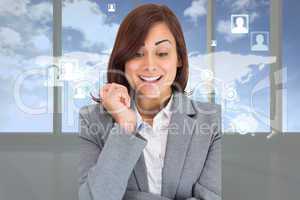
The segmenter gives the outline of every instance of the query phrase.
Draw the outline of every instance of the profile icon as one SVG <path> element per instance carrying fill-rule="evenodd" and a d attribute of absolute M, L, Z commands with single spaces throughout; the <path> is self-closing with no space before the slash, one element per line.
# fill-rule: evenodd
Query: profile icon
<path fill-rule="evenodd" d="M 75 88 L 74 100 L 75 99 L 82 99 L 86 98 L 87 94 L 86 93 L 85 88 L 81 87 L 79 87 Z"/>
<path fill-rule="evenodd" d="M 78 70 L 79 66 L 79 64 L 78 60 L 72 59 L 64 59 L 59 61 L 59 66 L 61 78 L 61 80 L 70 81 L 75 80 L 77 77 Z"/>
<path fill-rule="evenodd" d="M 90 92 L 92 91 L 93 85 L 91 82 L 87 81 L 79 81 L 79 82 L 75 84 L 74 91 L 74 93 L 73 98 L 76 99 L 84 99 L 88 97 L 89 97 Z"/>
<path fill-rule="evenodd" d="M 55 79 L 55 74 L 58 73 L 54 70 L 58 70 L 53 66 L 49 66 L 48 68 L 47 66 L 47 78 L 44 82 L 44 86 L 47 87 L 54 87 L 55 85 L 56 80 Z"/>
<path fill-rule="evenodd" d="M 247 15 L 231 15 L 231 32 L 234 34 L 245 34 L 249 32 L 249 16 Z"/>
<path fill-rule="evenodd" d="M 269 49 L 269 39 L 268 32 L 252 32 L 251 35 L 251 50 L 254 51 L 268 51 Z"/>
<path fill-rule="evenodd" d="M 107 11 L 110 12 L 115 12 L 116 10 L 116 4 L 114 3 L 111 3 L 107 4 Z"/>

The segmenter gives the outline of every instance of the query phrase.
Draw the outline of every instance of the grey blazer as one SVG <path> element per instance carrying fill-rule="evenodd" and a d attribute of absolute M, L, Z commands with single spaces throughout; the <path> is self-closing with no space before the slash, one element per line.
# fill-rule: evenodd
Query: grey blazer
<path fill-rule="evenodd" d="M 143 150 L 146 145 L 147 141 L 135 130 L 133 134 L 127 132 L 118 124 L 114 120 L 101 104 L 84 106 L 80 111 L 80 151 L 79 174 L 79 200 L 168 200 L 172 199 L 181 200 L 221 200 L 221 111 L 218 105 L 193 101 L 183 94 L 179 92 L 174 92 L 173 102 L 171 106 L 172 114 L 168 131 L 166 152 L 162 177 L 162 192 L 161 196 L 149 193 L 147 179 L 146 168 L 143 155 Z"/>

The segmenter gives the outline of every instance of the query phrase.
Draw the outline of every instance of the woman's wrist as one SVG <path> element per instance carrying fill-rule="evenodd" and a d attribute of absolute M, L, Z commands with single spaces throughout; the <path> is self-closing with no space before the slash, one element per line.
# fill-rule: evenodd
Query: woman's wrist
<path fill-rule="evenodd" d="M 120 113 L 114 117 L 116 122 L 122 126 L 122 127 L 130 132 L 132 132 L 136 127 L 136 120 L 132 115 L 132 113 L 128 110 L 129 112 L 124 111 L 123 113 Z"/>
<path fill-rule="evenodd" d="M 128 132 L 131 133 L 133 133 L 136 127 L 136 124 L 131 122 L 120 122 L 119 125 Z"/>
<path fill-rule="evenodd" d="M 124 117 L 116 117 L 115 120 L 118 124 L 128 132 L 132 133 L 135 130 L 136 126 L 136 122 L 134 120 L 130 120 Z"/>

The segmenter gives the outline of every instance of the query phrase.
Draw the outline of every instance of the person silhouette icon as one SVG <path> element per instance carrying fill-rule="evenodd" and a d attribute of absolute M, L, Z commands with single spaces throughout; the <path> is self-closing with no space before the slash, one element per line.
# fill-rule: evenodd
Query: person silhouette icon
<path fill-rule="evenodd" d="M 235 22 L 234 24 L 232 20 L 232 26 L 233 24 L 231 31 L 232 33 L 237 34 L 241 34 L 248 33 L 247 23 L 248 24 L 247 20 L 244 17 L 240 16 L 236 16 L 238 17 L 234 17 L 231 19 L 235 21 Z"/>
<path fill-rule="evenodd" d="M 115 12 L 116 10 L 116 4 L 112 3 L 109 3 L 107 6 L 108 12 Z"/>
<path fill-rule="evenodd" d="M 252 45 L 251 50 L 254 51 L 266 51 L 268 50 L 268 46 L 264 44 L 265 40 L 265 38 L 263 34 L 260 33 L 256 35 L 255 38 L 256 43 Z"/>
<path fill-rule="evenodd" d="M 61 66 L 62 70 L 62 79 L 68 81 L 73 80 L 74 68 L 75 68 L 73 63 L 67 62 L 64 63 L 63 62 Z"/>
<path fill-rule="evenodd" d="M 86 89 L 86 88 L 82 86 L 79 86 L 75 88 L 74 100 L 75 99 L 83 99 L 87 97 L 88 96 L 85 89 Z"/>

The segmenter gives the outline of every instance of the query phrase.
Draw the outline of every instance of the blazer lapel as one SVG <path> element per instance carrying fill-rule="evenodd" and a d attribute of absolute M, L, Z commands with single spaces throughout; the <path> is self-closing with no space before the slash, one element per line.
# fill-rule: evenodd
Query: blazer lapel
<path fill-rule="evenodd" d="M 190 117 L 196 113 L 193 107 L 190 99 L 183 94 L 175 91 L 172 104 L 171 109 L 172 114 L 169 126 L 166 151 L 164 163 L 164 167 L 162 171 L 162 196 L 168 197 L 172 199 L 175 197 L 176 192 L 180 179 L 186 156 L 192 136 L 193 132 L 194 119 Z M 143 153 L 142 153 L 133 171 L 135 177 L 140 191 L 149 192 L 149 189 L 147 177 L 147 171 L 146 167 Z M 133 100 L 131 103 L 131 108 L 133 108 Z"/>
<path fill-rule="evenodd" d="M 190 117 L 196 113 L 192 105 L 191 100 L 182 94 L 176 92 L 174 97 L 174 101 L 172 105 L 172 114 L 169 126 L 166 151 L 163 170 L 162 175 L 162 195 L 169 198 L 174 199 L 178 187 L 186 156 L 192 136 L 194 132 L 194 119 Z"/>
<path fill-rule="evenodd" d="M 147 177 L 147 171 L 145 163 L 145 161 L 144 156 L 143 151 L 137 162 L 133 170 L 133 173 L 137 183 L 137 185 L 140 191 L 145 192 L 149 192 L 148 182 Z M 131 96 L 132 102 L 131 100 L 130 105 L 131 109 L 134 109 L 135 100 L 134 102 L 135 97 L 133 96 Z"/>
<path fill-rule="evenodd" d="M 139 190 L 143 192 L 149 192 L 147 177 L 147 173 L 145 163 L 143 152 L 137 162 L 133 171 L 134 175 L 136 179 Z"/>

